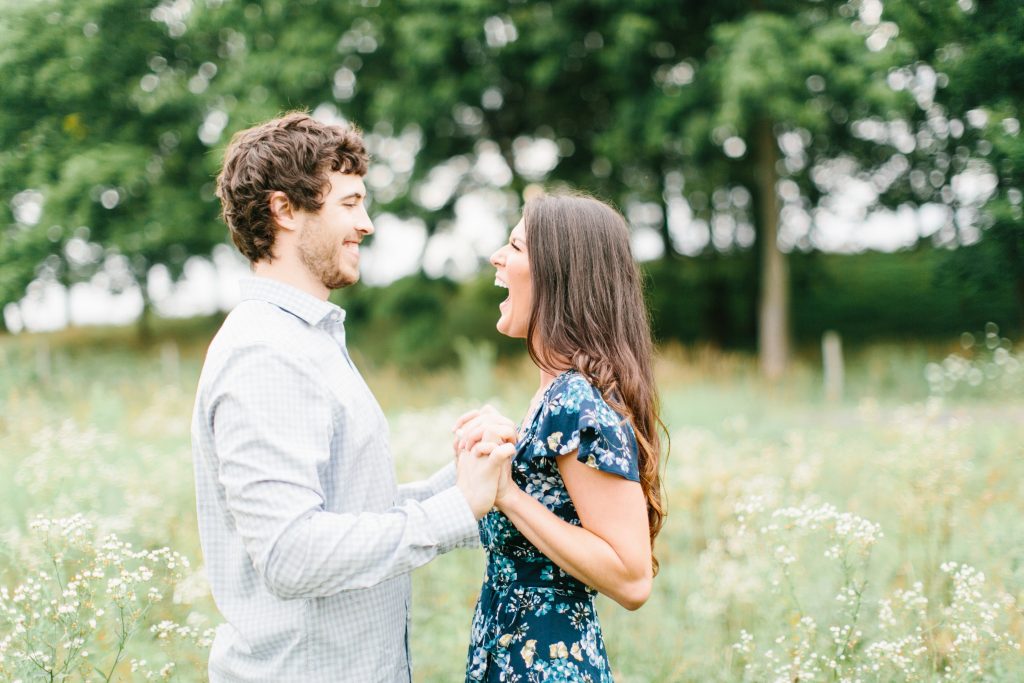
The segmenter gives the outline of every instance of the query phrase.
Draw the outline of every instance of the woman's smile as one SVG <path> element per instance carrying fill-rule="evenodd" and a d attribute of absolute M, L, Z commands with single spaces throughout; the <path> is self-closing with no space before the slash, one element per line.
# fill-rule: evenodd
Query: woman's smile
<path fill-rule="evenodd" d="M 500 317 L 496 326 L 499 332 L 511 337 L 526 338 L 532 305 L 532 285 L 528 255 L 526 249 L 526 234 L 524 225 L 521 221 L 511 232 L 508 243 L 502 247 L 491 256 L 490 262 L 496 269 L 494 285 L 508 290 L 508 295 L 499 305 Z"/>

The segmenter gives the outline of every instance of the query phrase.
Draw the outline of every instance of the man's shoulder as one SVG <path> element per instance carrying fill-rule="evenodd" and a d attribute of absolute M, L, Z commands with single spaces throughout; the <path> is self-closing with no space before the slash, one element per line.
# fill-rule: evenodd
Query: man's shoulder
<path fill-rule="evenodd" d="M 211 344 L 211 350 L 215 346 L 224 350 L 257 346 L 267 346 L 284 350 L 295 350 L 294 343 L 296 338 L 310 333 L 309 326 L 299 318 L 266 301 L 247 300 L 240 303 L 228 314 Z"/>
<path fill-rule="evenodd" d="M 293 359 L 303 357 L 309 345 L 311 330 L 307 324 L 293 315 L 266 301 L 248 300 L 240 303 L 228 314 L 209 346 L 204 363 L 202 380 L 210 380 L 221 373 L 226 366 L 244 358 L 258 357 L 263 358 Z"/>

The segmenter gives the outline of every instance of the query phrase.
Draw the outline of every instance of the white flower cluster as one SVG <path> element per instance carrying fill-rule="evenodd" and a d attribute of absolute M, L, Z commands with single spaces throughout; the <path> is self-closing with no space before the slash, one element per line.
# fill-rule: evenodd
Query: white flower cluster
<path fill-rule="evenodd" d="M 821 648 L 818 624 L 812 616 L 802 616 L 795 624 L 791 633 L 776 636 L 758 658 L 758 650 L 753 636 L 745 630 L 740 631 L 740 641 L 733 646 L 735 651 L 741 654 L 747 662 L 744 668 L 745 681 L 770 681 L 774 683 L 791 683 L 795 681 L 816 681 L 835 680 L 834 673 L 841 669 L 837 659 L 845 659 L 845 655 L 838 655 L 826 648 Z"/>
<path fill-rule="evenodd" d="M 169 620 L 164 620 L 150 627 L 151 633 L 159 640 L 169 641 L 177 639 L 192 642 L 206 649 L 212 645 L 215 629 L 209 628 L 201 630 L 195 626 L 185 625 Z"/>
<path fill-rule="evenodd" d="M 1011 621 L 1017 611 L 1016 601 L 1006 593 L 995 598 L 986 594 L 984 573 L 968 565 L 949 562 L 940 567 L 952 580 L 950 601 L 932 613 L 922 582 L 915 582 L 910 589 L 898 589 L 878 601 L 878 623 L 873 631 L 847 623 L 829 626 L 827 638 L 819 632 L 814 617 L 800 616 L 789 632 L 759 640 L 748 629 L 741 629 L 733 650 L 743 659 L 745 681 L 835 680 L 842 681 L 898 681 L 913 682 L 987 680 L 985 663 L 999 652 L 1021 653 L 1021 644 L 1010 633 L 995 628 L 1001 618 Z M 842 603 L 862 600 L 862 595 L 841 591 L 838 597 Z"/>
<path fill-rule="evenodd" d="M 187 558 L 168 548 L 140 549 L 112 534 L 96 539 L 93 526 L 82 514 L 64 518 L 36 518 L 29 526 L 35 542 L 25 544 L 18 559 L 25 572 L 20 583 L 12 588 L 0 587 L 0 679 L 61 680 L 76 673 L 82 678 L 107 677 L 117 669 L 128 641 L 154 608 L 162 604 L 191 566 Z M 179 627 L 174 633 L 199 647 L 208 647 L 209 636 L 189 627 Z M 171 621 L 161 621 L 159 632 L 169 632 Z M 156 672 L 167 679 L 173 667 Z"/>
<path fill-rule="evenodd" d="M 742 541 L 714 539 L 705 555 L 718 566 L 706 568 L 720 580 L 724 574 L 731 586 L 744 583 L 729 566 L 758 567 L 753 571 L 766 572 L 759 561 L 766 558 L 779 573 L 772 582 L 777 595 L 788 598 L 789 610 L 762 613 L 760 628 L 742 628 L 732 650 L 740 657 L 746 681 L 838 680 L 843 681 L 899 680 L 904 681 L 969 680 L 983 677 L 985 659 L 997 652 L 1019 651 L 1020 645 L 1011 634 L 995 627 L 1001 618 L 1012 619 L 1015 602 L 1007 593 L 996 599 L 985 593 L 985 576 L 971 566 L 949 562 L 941 566 L 950 579 L 949 602 L 932 607 L 922 582 L 896 590 L 877 600 L 877 625 L 866 623 L 863 617 L 870 600 L 866 593 L 870 552 L 884 537 L 880 525 L 857 515 L 841 511 L 831 504 L 812 503 L 767 510 L 763 496 L 754 494 L 735 505 Z M 828 575 L 805 570 L 814 536 L 825 542 L 822 556 L 839 570 L 838 587 L 832 594 L 834 609 L 815 599 L 814 585 L 824 585 Z M 758 595 L 746 595 L 746 607 L 773 602 L 770 596 Z M 719 607 L 718 615 L 729 614 L 729 601 Z M 722 549 L 731 547 L 739 553 L 731 558 Z M 710 604 L 693 599 L 690 605 Z"/>
<path fill-rule="evenodd" d="M 1007 632 L 996 631 L 996 625 L 1003 609 L 1014 607 L 1016 601 L 1008 594 L 1002 594 L 999 605 L 996 600 L 986 599 L 985 590 L 986 578 L 984 573 L 969 565 L 946 561 L 941 567 L 942 571 L 952 578 L 952 597 L 948 605 L 943 608 L 945 623 L 952 637 L 947 653 L 949 680 L 956 680 L 953 675 L 959 675 L 957 668 L 972 675 L 980 675 L 982 671 L 982 659 L 987 646 L 1020 650 L 1022 644 Z"/>
<path fill-rule="evenodd" d="M 856 515 L 839 511 L 831 503 L 817 506 L 788 507 L 776 510 L 771 515 L 772 523 L 761 528 L 761 534 L 776 534 L 782 531 L 806 533 L 824 530 L 828 532 L 830 539 L 841 544 L 854 547 L 861 553 L 869 552 L 883 535 L 879 525 Z M 840 546 L 833 542 L 826 554 L 827 557 L 839 558 L 841 554 Z"/>
<path fill-rule="evenodd" d="M 130 670 L 134 675 L 135 680 L 170 680 L 175 670 L 175 663 L 169 662 L 163 665 L 160 669 L 155 671 L 149 668 L 149 662 L 144 659 L 132 658 L 130 661 Z"/>

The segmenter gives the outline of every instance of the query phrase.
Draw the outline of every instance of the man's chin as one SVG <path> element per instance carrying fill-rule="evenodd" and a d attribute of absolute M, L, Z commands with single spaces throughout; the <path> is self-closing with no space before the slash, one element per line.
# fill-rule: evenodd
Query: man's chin
<path fill-rule="evenodd" d="M 354 275 L 343 275 L 339 274 L 335 277 L 323 283 L 329 290 L 338 290 L 356 284 L 359 280 L 360 276 L 357 271 Z"/>

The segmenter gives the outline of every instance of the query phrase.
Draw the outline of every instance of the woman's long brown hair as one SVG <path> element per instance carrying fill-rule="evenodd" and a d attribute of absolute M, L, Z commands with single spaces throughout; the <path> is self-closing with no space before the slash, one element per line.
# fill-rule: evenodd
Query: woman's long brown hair
<path fill-rule="evenodd" d="M 630 421 L 637 437 L 640 483 L 646 500 L 651 547 L 666 518 L 660 474 L 661 446 L 659 428 L 664 431 L 652 369 L 653 346 L 648 313 L 644 303 L 641 276 L 631 251 L 629 227 L 621 214 L 612 207 L 590 196 L 560 194 L 536 197 L 526 202 L 523 215 L 531 276 L 533 304 L 527 335 L 529 353 L 538 366 L 554 374 L 566 369 L 566 362 L 595 385 L 607 402 Z M 657 573 L 658 561 L 652 557 L 653 570 Z"/>

